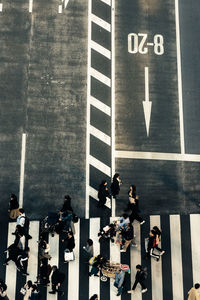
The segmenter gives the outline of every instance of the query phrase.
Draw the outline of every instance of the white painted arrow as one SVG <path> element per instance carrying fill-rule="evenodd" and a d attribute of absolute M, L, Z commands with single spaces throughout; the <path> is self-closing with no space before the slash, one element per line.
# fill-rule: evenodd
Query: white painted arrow
<path fill-rule="evenodd" d="M 149 131 L 150 123 L 151 111 L 152 103 L 153 102 L 149 101 L 149 71 L 148 67 L 145 67 L 145 101 L 143 101 L 143 105 L 145 121 L 146 126 L 147 136 L 149 136 Z"/>

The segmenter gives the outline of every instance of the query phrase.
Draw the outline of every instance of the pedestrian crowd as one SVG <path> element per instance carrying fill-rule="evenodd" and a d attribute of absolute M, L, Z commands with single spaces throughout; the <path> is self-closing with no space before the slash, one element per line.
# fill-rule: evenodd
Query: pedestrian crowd
<path fill-rule="evenodd" d="M 58 213 L 49 213 L 47 217 L 41 222 L 41 234 L 38 242 L 39 252 L 39 271 L 35 282 L 28 280 L 24 286 L 20 290 L 24 300 L 39 299 L 40 295 L 40 286 L 48 287 L 51 283 L 51 289 L 50 294 L 58 294 L 63 296 L 64 292 L 61 287 L 65 280 L 65 274 L 59 270 L 58 266 L 49 264 L 51 260 L 50 249 L 48 242 L 48 238 L 49 232 L 53 237 L 55 233 L 61 235 L 61 241 L 65 247 L 63 264 L 75 260 L 74 250 L 75 246 L 75 228 L 74 223 L 78 222 L 78 218 L 72 209 L 70 196 L 66 195 L 62 206 Z M 109 278 L 113 278 L 117 297 L 126 292 L 133 294 L 139 282 L 142 294 L 148 291 L 145 282 L 148 276 L 148 269 L 140 264 L 136 264 L 136 273 L 134 282 L 131 290 L 125 290 L 126 274 L 131 272 L 129 266 L 117 262 L 113 262 L 102 256 L 101 253 L 94 255 L 93 241 L 89 237 L 82 249 L 84 255 L 85 261 L 89 266 L 89 277 L 93 276 L 100 277 L 103 282 Z M 113 246 L 120 247 L 119 251 L 123 253 L 130 247 L 137 247 L 133 221 L 138 221 L 141 226 L 146 222 L 140 214 L 139 203 L 139 198 L 137 194 L 135 185 L 130 185 L 128 193 L 128 202 L 123 214 L 116 220 L 100 229 L 97 238 L 101 244 L 102 239 L 109 241 Z M 5 251 L 7 257 L 4 262 L 4 265 L 8 265 L 11 260 L 15 263 L 16 267 L 20 274 L 24 276 L 28 275 L 27 270 L 30 252 L 31 250 L 28 246 L 28 240 L 33 239 L 29 232 L 29 220 L 25 213 L 24 209 L 19 207 L 16 195 L 11 194 L 9 206 L 9 215 L 12 220 L 16 219 L 16 227 L 13 233 L 14 237 L 14 241 Z M 158 226 L 154 226 L 146 237 L 144 245 L 146 254 L 145 259 L 154 258 L 157 262 L 165 252 L 159 245 L 160 244 L 162 231 Z M 107 182 L 104 179 L 99 186 L 98 195 L 98 207 L 103 209 L 108 197 L 113 197 L 117 199 L 120 191 L 120 186 L 122 182 L 118 173 L 116 173 L 113 178 L 111 185 L 109 190 Z M 192 289 L 188 292 L 188 300 L 200 300 L 199 293 L 200 284 L 196 283 Z M 9 300 L 7 293 L 7 286 L 4 281 L 0 279 L 0 299 Z M 99 299 L 99 295 L 95 294 L 89 300 L 95 300 Z"/>

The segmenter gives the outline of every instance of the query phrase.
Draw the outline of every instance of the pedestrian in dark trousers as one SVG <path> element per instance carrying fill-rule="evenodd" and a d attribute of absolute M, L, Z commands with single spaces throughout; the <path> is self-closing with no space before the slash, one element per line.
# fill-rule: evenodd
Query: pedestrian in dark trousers
<path fill-rule="evenodd" d="M 63 213 L 64 212 L 68 211 L 73 212 L 73 210 L 71 206 L 71 197 L 69 195 L 65 195 L 64 198 L 64 202 L 62 207 L 60 211 L 61 212 Z"/>
<path fill-rule="evenodd" d="M 50 283 L 49 278 L 52 268 L 51 267 L 49 263 L 48 265 L 48 259 L 43 259 L 41 262 L 39 273 L 39 277 L 38 275 L 37 280 L 35 283 L 36 283 L 46 286 Z"/>
<path fill-rule="evenodd" d="M 164 250 L 158 247 L 161 237 L 161 232 L 162 232 L 156 225 L 155 227 L 154 225 L 153 230 L 155 234 L 156 242 L 155 249 L 157 249 L 160 253 L 161 251 L 160 255 L 162 255 L 166 252 Z"/>
<path fill-rule="evenodd" d="M 145 222 L 142 217 L 138 215 L 138 214 L 136 209 L 138 208 L 132 206 L 132 211 L 129 217 L 131 223 L 133 223 L 134 220 L 137 220 L 141 225 L 145 223 Z"/>
<path fill-rule="evenodd" d="M 122 250 L 119 251 L 122 252 L 126 252 L 127 250 L 127 249 L 131 243 L 136 247 L 137 247 L 137 245 L 134 240 L 134 230 L 133 225 L 129 224 L 127 224 L 126 227 L 126 229 L 122 231 L 122 235 L 125 240 L 125 242 L 124 246 Z"/>
<path fill-rule="evenodd" d="M 92 297 L 91 296 L 89 300 L 98 300 L 99 298 L 97 294 L 94 294 Z"/>
<path fill-rule="evenodd" d="M 23 248 L 22 244 L 20 240 L 24 235 L 24 229 L 20 226 L 22 225 L 16 225 L 16 228 L 14 233 L 11 233 L 16 236 L 14 243 L 15 245 L 22 249 Z"/>
<path fill-rule="evenodd" d="M 1 278 L 0 281 L 0 299 L 9 300 L 7 296 L 7 285 L 5 283 Z"/>
<path fill-rule="evenodd" d="M 67 234 L 67 238 L 63 239 L 62 238 L 62 242 L 66 242 L 66 249 L 68 249 L 70 253 L 71 252 L 72 252 L 75 247 L 75 242 L 74 237 L 72 232 L 68 231 Z"/>
<path fill-rule="evenodd" d="M 117 198 L 115 197 L 119 194 L 120 188 L 121 182 L 122 184 L 120 177 L 119 178 L 119 173 L 115 173 L 114 178 L 113 176 L 113 180 L 111 184 L 111 193 L 114 198 Z"/>
<path fill-rule="evenodd" d="M 50 294 L 55 294 L 57 292 L 62 296 L 64 296 L 64 292 L 60 290 L 57 289 L 61 286 L 65 279 L 65 274 L 59 271 L 60 270 L 56 267 L 58 266 L 53 266 L 52 269 L 53 275 L 52 273 L 51 279 L 52 287 L 52 291 L 49 291 Z"/>
<path fill-rule="evenodd" d="M 138 213 L 139 211 L 139 200 L 138 202 L 139 197 L 136 194 L 136 187 L 135 185 L 131 185 L 128 193 L 129 198 L 129 202 L 126 210 L 127 211 L 130 209 L 132 212 L 133 210 Z"/>
<path fill-rule="evenodd" d="M 87 261 L 87 263 L 90 259 L 90 258 L 94 256 L 93 241 L 90 239 L 88 239 L 86 245 L 87 246 L 83 246 L 84 256 Z"/>
<path fill-rule="evenodd" d="M 156 244 L 156 238 L 155 233 L 152 229 L 149 234 L 149 237 L 145 240 L 148 242 L 146 252 L 147 252 L 146 257 L 146 259 L 150 258 L 151 256 L 157 260 L 158 262 L 160 258 L 160 255 L 155 254 L 154 251 Z"/>
<path fill-rule="evenodd" d="M 27 216 L 26 217 L 24 209 L 20 208 L 19 211 L 19 216 L 17 218 L 17 225 L 20 225 L 23 229 L 24 237 L 25 235 L 26 239 L 30 239 L 33 238 L 29 235 L 28 231 L 29 233 L 29 220 Z"/>
<path fill-rule="evenodd" d="M 133 285 L 132 290 L 129 290 L 128 293 L 132 293 L 135 289 L 138 283 L 140 283 L 141 287 L 142 287 L 142 291 L 140 292 L 144 293 L 147 292 L 147 289 L 144 283 L 144 282 L 147 278 L 147 274 L 146 270 L 143 269 L 141 265 L 137 265 L 136 267 L 137 273 L 136 271 L 135 281 Z"/>
<path fill-rule="evenodd" d="M 11 260 L 15 262 L 16 264 L 18 256 L 23 252 L 21 251 L 23 250 L 19 249 L 19 247 L 14 243 L 10 245 L 5 252 L 8 252 L 8 257 L 5 259 L 4 264 L 4 265 L 8 265 L 8 262 Z"/>
<path fill-rule="evenodd" d="M 105 198 L 109 196 L 108 187 L 107 188 L 107 183 L 104 179 L 99 186 L 98 195 L 99 202 L 97 206 L 99 207 L 103 207 L 105 204 L 107 199 Z"/>
<path fill-rule="evenodd" d="M 27 272 L 28 263 L 30 248 L 28 247 L 26 247 L 24 251 L 22 251 L 20 255 L 17 258 L 16 264 L 17 268 L 17 270 L 21 272 L 23 276 L 24 275 L 30 275 Z"/>
<path fill-rule="evenodd" d="M 9 217 L 12 219 L 16 219 L 18 217 L 19 213 L 19 204 L 17 198 L 18 197 L 14 194 L 11 194 L 10 199 L 8 213 L 9 211 Z"/>

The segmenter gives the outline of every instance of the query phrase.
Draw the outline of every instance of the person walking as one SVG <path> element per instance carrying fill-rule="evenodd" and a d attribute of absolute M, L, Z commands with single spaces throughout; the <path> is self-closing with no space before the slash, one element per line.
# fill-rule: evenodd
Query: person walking
<path fill-rule="evenodd" d="M 107 185 L 107 181 L 105 180 L 103 180 L 99 186 L 98 195 L 99 202 L 97 206 L 98 207 L 103 207 L 105 204 L 107 199 L 105 198 L 109 196 L 109 193 Z"/>
<path fill-rule="evenodd" d="M 41 261 L 45 258 L 51 260 L 51 255 L 49 254 L 50 248 L 49 244 L 47 243 L 45 239 L 44 240 L 42 236 L 39 242 L 39 259 L 41 264 Z"/>
<path fill-rule="evenodd" d="M 132 242 L 133 246 L 137 247 L 137 245 L 134 240 L 134 230 L 133 225 L 129 224 L 126 224 L 126 228 L 123 232 L 122 230 L 122 235 L 125 240 L 125 242 L 124 246 L 120 252 L 126 252 L 127 250 L 127 249 Z"/>
<path fill-rule="evenodd" d="M 17 218 L 17 225 L 20 225 L 22 227 L 24 235 L 27 239 L 31 239 L 33 238 L 29 235 L 28 231 L 29 233 L 29 220 L 25 214 L 25 212 L 23 208 L 20 208 L 19 211 L 19 216 Z"/>
<path fill-rule="evenodd" d="M 121 295 L 123 291 L 123 287 L 125 276 L 125 272 L 120 269 L 119 268 L 115 274 L 115 278 L 114 285 L 118 290 L 117 296 L 120 296 Z"/>
<path fill-rule="evenodd" d="M 8 265 L 8 262 L 11 260 L 15 262 L 16 264 L 18 256 L 22 253 L 22 250 L 14 243 L 10 245 L 5 252 L 8 252 L 8 256 L 5 260 L 3 264 L 4 265 Z"/>
<path fill-rule="evenodd" d="M 144 241 L 147 241 L 148 245 L 147 243 L 146 254 L 146 259 L 147 259 L 151 257 L 155 258 L 158 262 L 160 258 L 160 255 L 164 254 L 164 252 L 159 255 L 154 253 L 154 250 L 156 246 L 156 238 L 154 230 L 151 230 L 149 234 L 149 237 Z"/>
<path fill-rule="evenodd" d="M 191 300 L 200 300 L 199 292 L 200 286 L 199 282 L 198 284 L 197 282 L 188 292 L 188 298 L 186 299 Z"/>
<path fill-rule="evenodd" d="M 14 194 L 11 194 L 10 199 L 8 213 L 9 211 L 9 217 L 12 219 L 16 219 L 18 217 L 19 213 L 19 204 L 17 198 L 18 197 Z"/>
<path fill-rule="evenodd" d="M 23 298 L 23 300 L 29 300 L 31 297 L 32 292 L 33 288 L 32 287 L 33 285 L 31 280 L 28 280 L 26 284 L 24 286 L 24 290 L 25 288 L 26 292 Z"/>
<path fill-rule="evenodd" d="M 86 245 L 87 246 L 83 246 L 84 255 L 87 261 L 89 261 L 90 258 L 94 256 L 93 241 L 90 239 L 88 239 Z"/>
<path fill-rule="evenodd" d="M 65 241 L 66 243 L 66 249 L 68 249 L 70 253 L 71 252 L 72 252 L 75 247 L 75 242 L 74 237 L 72 232 L 68 231 L 67 233 L 67 237 L 64 239 L 62 239 L 63 244 Z"/>
<path fill-rule="evenodd" d="M 156 226 L 154 226 L 153 229 L 155 236 L 155 244 L 156 242 L 155 249 L 157 249 L 160 253 L 160 255 L 162 255 L 166 252 L 164 250 L 158 247 L 161 237 L 161 231 L 162 233 L 161 229 L 160 229 Z"/>
<path fill-rule="evenodd" d="M 127 205 L 127 210 L 131 209 L 129 210 L 133 211 L 134 209 L 134 211 L 139 212 L 139 200 L 138 202 L 139 197 L 136 194 L 136 187 L 135 185 L 131 185 L 128 193 L 129 198 L 128 207 Z"/>
<path fill-rule="evenodd" d="M 61 212 L 63 213 L 64 212 L 68 211 L 73 212 L 73 210 L 71 206 L 71 197 L 69 195 L 65 195 L 64 198 L 64 202 L 62 207 L 60 211 Z"/>
<path fill-rule="evenodd" d="M 120 178 L 119 173 L 115 173 L 114 177 L 113 175 L 113 180 L 111 184 L 111 193 L 114 199 L 115 198 L 117 198 L 115 197 L 119 194 L 120 188 L 120 184 L 121 186 L 122 182 Z"/>
<path fill-rule="evenodd" d="M 147 278 L 147 272 L 143 269 L 141 265 L 136 265 L 136 270 L 137 270 L 135 278 L 135 281 L 133 285 L 132 290 L 129 290 L 128 293 L 132 293 L 135 289 L 138 283 L 140 283 L 141 287 L 142 287 L 142 291 L 140 292 L 144 293 L 147 292 L 147 289 L 144 283 L 144 282 Z"/>
<path fill-rule="evenodd" d="M 64 292 L 60 290 L 58 290 L 59 286 L 60 288 L 65 279 L 65 274 L 59 271 L 59 270 L 55 264 L 52 268 L 52 273 L 53 271 L 51 278 L 52 287 L 52 291 L 49 291 L 49 294 L 55 294 L 57 292 L 62 296 L 64 296 Z"/>
<path fill-rule="evenodd" d="M 28 261 L 29 257 L 30 249 L 29 247 L 26 247 L 24 251 L 22 251 L 20 255 L 17 258 L 16 264 L 17 268 L 18 271 L 22 273 L 22 275 L 29 275 L 29 273 L 27 273 Z"/>
<path fill-rule="evenodd" d="M 98 300 L 99 298 L 97 294 L 94 294 L 92 297 L 91 296 L 89 300 Z"/>

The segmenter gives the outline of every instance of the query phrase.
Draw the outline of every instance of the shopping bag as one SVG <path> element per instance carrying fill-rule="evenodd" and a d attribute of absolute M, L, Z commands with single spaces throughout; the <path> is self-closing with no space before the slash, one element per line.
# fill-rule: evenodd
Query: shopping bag
<path fill-rule="evenodd" d="M 68 249 L 65 249 L 64 252 L 64 261 L 71 261 L 75 260 L 75 256 L 73 251 L 71 252 L 70 253 Z"/>

